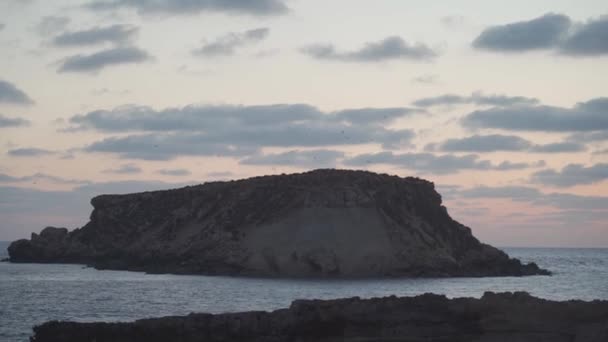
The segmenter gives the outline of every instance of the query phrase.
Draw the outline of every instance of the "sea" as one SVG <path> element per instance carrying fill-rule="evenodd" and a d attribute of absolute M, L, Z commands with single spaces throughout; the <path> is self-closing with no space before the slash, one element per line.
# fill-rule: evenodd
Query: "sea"
<path fill-rule="evenodd" d="M 254 310 L 271 310 L 288 307 L 294 299 L 328 299 L 358 296 L 364 298 L 390 296 L 412 296 L 430 292 L 453 297 L 481 297 L 485 291 L 526 291 L 535 296 L 555 300 L 608 300 L 608 249 L 534 248 L 503 248 L 508 254 L 525 262 L 535 262 L 540 266 L 555 272 L 552 276 L 467 278 L 324 280 L 246 278 L 214 276 L 157 275 L 123 271 L 100 271 L 80 265 L 52 264 L 24 264 L 0 263 L 0 342 L 27 341 L 32 334 L 32 327 L 50 320 L 66 320 L 84 322 L 107 321 L 131 321 L 144 318 L 172 315 L 186 315 L 192 312 L 221 313 Z M 6 258 L 9 242 L 0 242 L 0 258 Z"/>

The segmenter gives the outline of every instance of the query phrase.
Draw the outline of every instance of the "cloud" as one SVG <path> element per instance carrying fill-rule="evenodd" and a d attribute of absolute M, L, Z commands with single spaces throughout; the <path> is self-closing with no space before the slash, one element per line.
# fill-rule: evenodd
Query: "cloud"
<path fill-rule="evenodd" d="M 487 198 L 509 199 L 518 202 L 524 202 L 539 206 L 548 206 L 561 209 L 574 210 L 606 210 L 608 207 L 608 197 L 596 196 L 585 196 L 562 193 L 542 193 L 536 188 L 521 186 L 512 186 L 494 187 L 481 186 L 468 189 L 451 188 L 441 194 L 445 197 L 455 199 L 472 198 L 470 199 Z"/>
<path fill-rule="evenodd" d="M 541 153 L 556 153 L 579 152 L 587 150 L 584 144 L 572 142 L 564 142 L 535 145 L 531 142 L 518 136 L 494 134 L 492 135 L 478 135 L 462 138 L 456 138 L 448 139 L 439 144 L 430 144 L 426 146 L 425 150 L 430 151 L 457 152 L 486 152 L 509 151 Z"/>
<path fill-rule="evenodd" d="M 191 175 L 191 172 L 189 170 L 185 169 L 160 169 L 162 170 L 158 170 L 157 173 L 168 176 L 186 176 Z"/>
<path fill-rule="evenodd" d="M 0 128 L 15 127 L 20 127 L 29 126 L 31 123 L 27 120 L 20 118 L 13 118 L 7 117 L 1 114 L 0 115 Z"/>
<path fill-rule="evenodd" d="M 533 105 L 539 103 L 538 99 L 519 96 L 491 95 L 486 95 L 478 92 L 474 92 L 469 96 L 464 96 L 453 94 L 446 94 L 438 96 L 422 98 L 415 101 L 412 104 L 419 107 L 446 106 L 465 104 L 485 105 L 496 106 L 527 105 Z"/>
<path fill-rule="evenodd" d="M 110 10 L 124 8 L 135 9 L 140 15 L 151 14 L 178 15 L 187 15 L 198 14 L 202 12 L 213 12 L 240 15 L 261 16 L 269 16 L 286 14 L 289 9 L 282 0 L 94 0 L 85 6 L 92 10 Z"/>
<path fill-rule="evenodd" d="M 0 31 L 4 30 L 5 26 L 6 28 L 5 24 L 0 23 Z"/>
<path fill-rule="evenodd" d="M 90 202 L 90 198 L 103 194 L 119 194 L 167 189 L 181 187 L 190 184 L 180 183 L 168 183 L 157 181 L 141 181 L 131 180 L 127 181 L 87 184 L 78 186 L 70 191 L 44 191 L 20 187 L 0 186 L 0 218 L 0 234 L 3 239 L 10 240 L 28 237 L 31 232 L 39 232 L 41 228 L 51 225 L 72 228 L 79 227 L 86 223 L 92 209 Z M 35 211 L 36 215 L 32 215 Z"/>
<path fill-rule="evenodd" d="M 582 23 L 574 23 L 569 17 L 559 14 L 548 13 L 543 16 L 527 21 L 523 21 L 497 26 L 492 26 L 484 30 L 471 44 L 476 48 L 499 52 L 522 52 L 536 50 L 552 50 L 559 54 L 573 57 L 596 56 L 608 54 L 608 16 L 604 15 L 596 19 L 592 19 Z"/>
<path fill-rule="evenodd" d="M 483 136 L 479 135 L 458 139 L 455 138 L 446 140 L 438 146 L 437 150 L 448 152 L 484 152 L 507 151 L 521 151 L 530 147 L 530 142 L 522 138 L 515 136 L 496 135 L 487 135 Z"/>
<path fill-rule="evenodd" d="M 113 169 L 109 169 L 102 171 L 103 173 L 120 174 L 138 174 L 142 172 L 142 169 L 138 166 L 134 164 L 124 164 L 119 167 L 120 168 Z"/>
<path fill-rule="evenodd" d="M 241 164 L 258 165 L 279 165 L 284 166 L 309 167 L 334 167 L 339 159 L 344 158 L 344 152 L 321 149 L 319 150 L 314 150 L 304 151 L 294 150 L 281 153 L 272 154 L 256 155 L 246 158 L 240 161 Z"/>
<path fill-rule="evenodd" d="M 107 138 L 87 146 L 86 151 L 116 153 L 124 157 L 165 160 L 181 155 L 208 156 L 220 155 L 231 156 L 245 156 L 256 152 L 263 147 L 305 147 L 338 146 L 366 144 L 380 144 L 386 148 L 393 148 L 408 145 L 414 134 L 410 129 L 388 129 L 383 126 L 413 114 L 417 111 L 409 108 L 370 108 L 350 109 L 332 112 L 323 112 L 315 107 L 304 104 L 276 104 L 251 106 L 217 105 L 193 105 L 180 108 L 170 108 L 158 111 L 145 106 L 122 106 L 111 111 L 99 110 L 70 118 L 68 131 L 92 129 L 104 132 L 147 132 L 143 134 Z"/>
<path fill-rule="evenodd" d="M 63 31 L 67 27 L 71 20 L 70 18 L 62 16 L 44 16 L 40 21 L 36 27 L 36 31 L 43 36 L 48 36 L 56 34 L 58 32 Z"/>
<path fill-rule="evenodd" d="M 38 157 L 52 155 L 57 153 L 57 152 L 49 150 L 37 148 L 20 148 L 18 149 L 13 149 L 8 151 L 8 155 L 15 157 Z"/>
<path fill-rule="evenodd" d="M 542 145 L 537 145 L 532 147 L 530 151 L 540 153 L 563 153 L 582 152 L 587 150 L 586 146 L 582 144 L 574 142 L 560 142 L 558 143 L 553 143 Z"/>
<path fill-rule="evenodd" d="M 563 187 L 569 187 L 577 185 L 583 185 L 596 183 L 608 180 L 608 164 L 600 164 L 602 163 L 587 167 L 580 164 L 570 164 L 564 167 L 561 171 L 557 171 L 549 169 L 540 171 L 533 174 L 531 178 L 532 182 L 550 186 Z"/>
<path fill-rule="evenodd" d="M 605 15 L 596 20 L 591 20 L 575 28 L 573 33 L 559 45 L 559 52 L 566 55 L 577 56 L 594 56 L 608 54 L 608 16 Z"/>
<path fill-rule="evenodd" d="M 60 184 L 66 184 L 70 185 L 77 184 L 85 184 L 89 181 L 70 179 L 66 179 L 59 177 L 42 173 L 38 173 L 28 176 L 16 177 L 1 173 L 0 174 L 0 183 L 21 183 L 26 182 L 35 184 L 39 181 L 49 181 L 53 183 Z"/>
<path fill-rule="evenodd" d="M 492 26 L 484 30 L 473 42 L 473 47 L 487 50 L 507 52 L 517 52 L 551 48 L 557 45 L 562 38 L 567 32 L 571 24 L 570 18 L 564 15 L 549 13 L 541 17 L 526 21 L 517 22 L 504 25 Z"/>
<path fill-rule="evenodd" d="M 598 150 L 593 152 L 594 155 L 604 155 L 604 154 L 608 155 L 608 149 L 604 149 L 602 150 Z"/>
<path fill-rule="evenodd" d="M 591 132 L 581 132 L 570 135 L 567 140 L 575 142 L 595 142 L 608 141 L 608 129 L 603 131 Z"/>
<path fill-rule="evenodd" d="M 101 27 L 97 27 L 86 30 L 61 33 L 53 39 L 53 45 L 60 47 L 69 47 L 94 45 L 104 43 L 122 44 L 130 40 L 137 33 L 138 29 L 135 27 L 128 25 L 112 25 L 114 26 Z"/>
<path fill-rule="evenodd" d="M 463 25 L 466 21 L 464 16 L 458 15 L 453 15 L 449 16 L 445 16 L 440 19 L 441 24 L 450 29 L 457 28 Z"/>
<path fill-rule="evenodd" d="M 212 42 L 206 43 L 201 47 L 192 51 L 193 55 L 197 56 L 212 57 L 234 55 L 236 50 L 244 46 L 257 43 L 265 39 L 268 35 L 270 31 L 268 28 L 259 28 L 241 32 L 232 32 L 225 35 Z"/>
<path fill-rule="evenodd" d="M 338 52 L 334 46 L 330 44 L 316 44 L 305 47 L 300 51 L 316 59 L 327 60 L 333 60 L 347 62 L 379 62 L 393 60 L 415 60 L 422 61 L 431 60 L 439 55 L 424 43 L 418 43 L 410 44 L 402 38 L 397 36 L 391 36 L 377 42 L 369 42 L 359 49 L 351 52 Z"/>
<path fill-rule="evenodd" d="M 343 161 L 343 164 L 356 167 L 367 166 L 374 164 L 381 164 L 392 165 L 407 169 L 436 174 L 444 174 L 455 173 L 464 170 L 512 170 L 533 167 L 531 164 L 506 162 L 496 165 L 487 160 L 480 160 L 478 155 L 471 154 L 462 156 L 448 155 L 436 155 L 429 153 L 413 153 L 395 154 L 391 152 L 378 152 L 380 153 L 361 154 Z"/>
<path fill-rule="evenodd" d="M 13 84 L 7 81 L 0 79 L 0 103 L 4 103 L 22 105 L 29 105 L 35 103 L 26 93 L 19 89 Z"/>
<path fill-rule="evenodd" d="M 439 77 L 438 75 L 430 74 L 424 74 L 426 75 L 421 75 L 413 78 L 411 81 L 418 84 L 430 85 L 439 83 Z"/>
<path fill-rule="evenodd" d="M 57 72 L 83 72 L 87 73 L 96 72 L 108 67 L 125 64 L 136 64 L 151 60 L 152 58 L 147 52 L 135 47 L 116 47 L 97 52 L 89 55 L 77 55 L 71 56 L 63 60 Z"/>
<path fill-rule="evenodd" d="M 522 105 L 518 106 L 499 107 L 474 111 L 461 120 L 464 126 L 472 128 L 492 128 L 509 130 L 530 131 L 565 132 L 588 131 L 604 130 L 608 129 L 608 98 L 597 98 L 584 102 L 578 103 L 572 108 L 565 108 L 541 105 L 533 106 Z"/>

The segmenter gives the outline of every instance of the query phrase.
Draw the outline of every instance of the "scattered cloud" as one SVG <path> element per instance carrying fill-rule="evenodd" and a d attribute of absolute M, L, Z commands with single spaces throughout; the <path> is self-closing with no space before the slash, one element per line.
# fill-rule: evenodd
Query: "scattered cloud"
<path fill-rule="evenodd" d="M 9 150 L 7 154 L 10 156 L 17 157 L 38 157 L 52 155 L 56 154 L 58 152 L 45 149 L 35 148 L 17 148 L 19 149 L 15 149 Z"/>
<path fill-rule="evenodd" d="M 490 135 L 478 135 L 462 138 L 454 138 L 448 139 L 439 144 L 430 144 L 425 147 L 425 151 L 462 152 L 487 152 L 510 151 L 540 153 L 561 153 L 580 152 L 586 150 L 586 146 L 582 144 L 568 141 L 564 142 L 535 145 L 531 142 L 518 136 L 494 134 Z"/>
<path fill-rule="evenodd" d="M 529 105 L 533 105 L 539 103 L 538 99 L 520 96 L 511 96 L 491 94 L 484 94 L 479 92 L 475 92 L 468 96 L 464 96 L 453 94 L 446 94 L 438 96 L 422 98 L 415 101 L 411 104 L 420 107 L 447 106 L 466 104 L 494 106 Z"/>
<path fill-rule="evenodd" d="M 608 197 L 596 196 L 585 196 L 562 193 L 544 193 L 533 187 L 517 186 L 510 186 L 494 187 L 481 186 L 468 189 L 462 189 L 454 187 L 442 191 L 442 195 L 448 198 L 457 199 L 469 198 L 472 199 L 486 198 L 509 199 L 518 202 L 524 202 L 539 206 L 548 206 L 560 209 L 573 210 L 606 210 L 608 207 Z"/>
<path fill-rule="evenodd" d="M 0 128 L 15 127 L 22 127 L 31 125 L 31 124 L 28 120 L 20 118 L 13 118 L 7 117 L 1 114 L 0 115 Z"/>
<path fill-rule="evenodd" d="M 280 153 L 257 155 L 251 156 L 240 161 L 241 164 L 258 165 L 274 165 L 287 166 L 304 167 L 308 168 L 313 167 L 335 167 L 338 160 L 344 157 L 344 153 L 339 151 L 321 149 L 319 150 L 312 150 L 304 151 L 294 150 Z"/>
<path fill-rule="evenodd" d="M 418 84 L 430 85 L 439 83 L 439 77 L 438 75 L 430 74 L 424 74 L 426 75 L 421 75 L 413 78 L 411 81 Z"/>
<path fill-rule="evenodd" d="M 103 173 L 120 174 L 138 174 L 142 172 L 142 169 L 138 166 L 134 164 L 124 164 L 119 167 L 115 169 L 109 169 L 102 171 Z"/>
<path fill-rule="evenodd" d="M 536 50 L 552 50 L 559 54 L 575 57 L 584 56 L 596 56 L 608 54 L 608 16 L 604 15 L 596 19 L 591 19 L 582 23 L 575 23 L 567 16 L 560 14 L 549 13 L 535 19 L 488 27 L 471 44 L 476 48 L 499 52 L 522 52 Z"/>
<path fill-rule="evenodd" d="M 87 146 L 86 151 L 116 153 L 124 157 L 165 160 L 181 155 L 226 156 L 242 156 L 254 154 L 262 147 L 309 147 L 369 144 L 380 144 L 386 148 L 394 148 L 408 145 L 415 134 L 409 129 L 388 129 L 383 126 L 418 112 L 412 108 L 370 108 L 350 109 L 332 112 L 324 112 L 307 104 L 276 104 L 251 106 L 217 105 L 195 105 L 158 111 L 144 106 L 123 106 L 110 111 L 98 110 L 70 118 L 68 131 L 91 129 L 104 132 L 145 132 L 149 133 L 107 138 Z"/>
<path fill-rule="evenodd" d="M 192 51 L 192 54 L 196 56 L 210 57 L 227 56 L 234 55 L 237 49 L 249 45 L 257 43 L 265 39 L 269 34 L 270 30 L 267 28 L 258 28 L 242 32 L 232 32 L 220 37 L 214 41 L 206 43 L 201 47 Z"/>
<path fill-rule="evenodd" d="M 343 164 L 351 166 L 367 166 L 377 164 L 394 165 L 406 169 L 435 174 L 444 174 L 455 173 L 464 170 L 510 170 L 534 167 L 534 165 L 525 163 L 516 163 L 506 162 L 496 165 L 487 160 L 479 160 L 479 155 L 471 154 L 462 156 L 448 155 L 436 155 L 429 153 L 411 153 L 395 154 L 391 152 L 378 152 L 380 153 L 361 154 L 343 161 Z"/>
<path fill-rule="evenodd" d="M 125 64 L 136 64 L 145 62 L 150 60 L 153 58 L 145 51 L 135 47 L 115 47 L 87 55 L 76 55 L 68 57 L 61 62 L 58 72 L 73 72 L 94 73 L 111 66 L 115 66 Z"/>
<path fill-rule="evenodd" d="M 338 52 L 333 44 L 317 44 L 308 46 L 301 49 L 301 52 L 316 59 L 325 60 L 333 60 L 347 62 L 380 62 L 392 60 L 413 60 L 424 61 L 431 60 L 438 56 L 438 53 L 423 43 L 410 43 L 398 36 L 391 36 L 377 42 L 369 42 L 359 49 L 354 51 L 346 52 Z"/>
<path fill-rule="evenodd" d="M 440 19 L 441 24 L 450 29 L 461 27 L 465 22 L 466 21 L 464 16 L 460 15 L 451 15 L 449 16 L 445 16 Z"/>
<path fill-rule="evenodd" d="M 90 29 L 78 31 L 65 32 L 57 36 L 53 40 L 53 45 L 60 47 L 70 47 L 95 45 L 103 43 L 123 44 L 131 40 L 138 31 L 138 28 L 128 25 L 111 25 L 113 26 L 99 27 L 95 27 Z"/>
<path fill-rule="evenodd" d="M 585 102 L 578 103 L 572 108 L 567 108 L 539 105 L 532 106 L 524 105 L 518 105 L 493 108 L 475 111 L 467 115 L 462 121 L 463 126 L 474 128 L 492 128 L 510 130 L 529 131 L 566 132 L 608 130 L 608 98 L 596 98 Z"/>
<path fill-rule="evenodd" d="M 88 181 L 71 179 L 66 179 L 59 177 L 42 173 L 38 173 L 28 176 L 16 177 L 1 173 L 0 174 L 0 183 L 24 183 L 24 182 L 36 184 L 39 181 L 49 181 L 53 183 L 60 184 L 65 184 L 69 185 L 78 184 L 85 184 L 89 183 Z"/>
<path fill-rule="evenodd" d="M 189 170 L 185 169 L 160 169 L 162 170 L 158 170 L 157 173 L 168 176 L 186 176 L 191 175 L 191 172 Z"/>
<path fill-rule="evenodd" d="M 4 103 L 22 105 L 29 105 L 35 102 L 23 91 L 19 89 L 13 84 L 7 81 L 0 79 L 0 103 Z"/>
<path fill-rule="evenodd" d="M 602 163 L 587 167 L 581 164 L 570 164 L 566 166 L 560 171 L 553 170 L 549 169 L 540 171 L 533 174 L 531 178 L 532 182 L 549 186 L 564 187 L 569 187 L 579 185 L 583 185 L 596 183 L 608 180 L 608 164 L 600 164 Z"/>
<path fill-rule="evenodd" d="M 141 15 L 150 14 L 173 15 L 189 15 L 198 14 L 204 12 L 213 12 L 239 15 L 262 16 L 269 16 L 286 14 L 289 10 L 283 0 L 95 0 L 88 3 L 86 7 L 92 10 L 111 10 L 123 8 L 134 9 Z"/>
<path fill-rule="evenodd" d="M 577 56 L 595 56 L 608 54 L 608 15 L 605 15 L 596 20 L 590 20 L 574 28 L 573 33 L 559 45 L 559 52 L 566 55 Z"/>
<path fill-rule="evenodd" d="M 436 150 L 447 152 L 485 152 L 508 151 L 522 151 L 527 149 L 531 146 L 530 142 L 522 138 L 516 136 L 496 135 L 476 135 L 469 137 L 448 139 L 437 146 Z"/>
<path fill-rule="evenodd" d="M 472 43 L 475 48 L 497 51 L 508 52 L 517 52 L 551 48 L 557 45 L 570 28 L 571 22 L 570 18 L 564 15 L 549 13 L 535 19 L 490 27 L 485 29 Z"/>
<path fill-rule="evenodd" d="M 62 16 L 44 16 L 37 25 L 35 30 L 42 36 L 50 36 L 54 35 L 59 32 L 64 31 L 69 24 L 71 20 L 70 18 Z"/>

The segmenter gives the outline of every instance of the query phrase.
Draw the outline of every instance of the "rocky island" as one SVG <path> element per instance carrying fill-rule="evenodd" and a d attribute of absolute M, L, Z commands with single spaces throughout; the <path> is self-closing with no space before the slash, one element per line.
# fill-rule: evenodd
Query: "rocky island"
<path fill-rule="evenodd" d="M 550 273 L 533 263 L 525 265 L 493 247 L 479 242 L 472 234 L 470 229 L 450 217 L 432 183 L 419 178 L 391 176 L 362 171 L 322 169 L 299 174 L 266 176 L 234 181 L 208 183 L 179 189 L 122 195 L 102 195 L 92 199 L 93 210 L 88 224 L 72 231 L 62 228 L 48 227 L 29 239 L 12 242 L 8 249 L 11 262 L 64 263 L 82 263 L 101 269 L 131 270 L 158 273 L 299 277 L 378 277 L 382 276 L 433 277 L 462 276 L 521 276 Z"/>
<path fill-rule="evenodd" d="M 287 341 L 425 341 L 462 342 L 466 341 L 489 342 L 515 341 L 520 342 L 608 342 L 608 301 L 579 301 L 555 302 L 533 297 L 526 293 L 513 293 L 486 293 L 481 299 L 467 298 L 448 299 L 444 296 L 431 294 L 402 298 L 392 297 L 368 299 L 353 298 L 332 300 L 295 300 L 288 309 L 282 309 L 271 312 L 253 312 L 218 314 L 192 314 L 180 317 L 169 317 L 139 320 L 131 323 L 100 323 L 48 322 L 34 328 L 33 342 L 71 342 L 92 341 L 101 342 L 232 341 L 278 342 Z"/>

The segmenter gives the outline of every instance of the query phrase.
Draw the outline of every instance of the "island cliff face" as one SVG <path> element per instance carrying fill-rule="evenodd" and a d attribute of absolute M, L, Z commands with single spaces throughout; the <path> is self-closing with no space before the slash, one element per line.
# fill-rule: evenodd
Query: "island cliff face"
<path fill-rule="evenodd" d="M 294 301 L 289 308 L 268 312 L 249 312 L 214 315 L 210 314 L 192 314 L 181 317 L 169 317 L 139 320 L 131 323 L 98 323 L 48 322 L 34 328 L 33 342 L 75 342 L 85 341 L 108 342 L 154 342 L 178 341 L 182 342 L 243 341 L 259 342 L 316 341 L 330 342 L 347 341 L 364 341 L 507 342 L 608 342 L 608 301 L 585 302 L 581 301 L 556 302 L 535 298 L 525 293 L 499 293 L 486 293 L 481 299 L 467 298 L 448 299 L 444 296 L 429 294 L 406 298 L 391 297 L 370 299 L 304 300 Z"/>
<path fill-rule="evenodd" d="M 171 190 L 122 195 L 102 195 L 92 199 L 93 210 L 89 222 L 83 227 L 70 232 L 66 229 L 49 227 L 27 240 L 16 241 L 9 246 L 10 262 L 84 263 L 98 268 L 136 270 L 157 273 L 184 273 L 255 276 L 322 277 L 414 276 L 517 276 L 549 273 L 532 263 L 524 265 L 496 248 L 480 243 L 472 234 L 469 228 L 451 219 L 432 183 L 418 178 L 404 178 L 361 171 L 333 170 L 317 170 L 300 174 L 257 177 L 238 181 L 217 182 Z"/>

